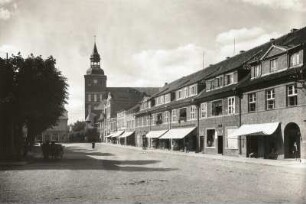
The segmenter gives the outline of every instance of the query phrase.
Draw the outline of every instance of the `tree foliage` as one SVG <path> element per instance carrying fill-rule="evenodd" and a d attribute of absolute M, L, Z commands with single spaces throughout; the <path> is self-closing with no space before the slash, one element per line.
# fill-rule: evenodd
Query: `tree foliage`
<path fill-rule="evenodd" d="M 17 56 L 13 56 L 5 60 L 0 58 L 0 79 L 1 87 L 0 102 L 2 109 L 6 107 L 3 113 L 2 117 L 8 117 L 12 120 L 13 126 L 20 130 L 23 125 L 26 125 L 28 129 L 28 141 L 34 141 L 35 136 L 41 133 L 46 129 L 56 125 L 57 119 L 63 114 L 65 110 L 64 106 L 67 102 L 68 95 L 66 79 L 56 67 L 55 68 L 56 60 L 51 56 L 45 60 L 40 56 L 35 56 L 31 55 L 24 59 L 19 53 Z M 14 137 L 20 137 L 21 132 L 17 131 Z"/>
<path fill-rule="evenodd" d="M 75 132 L 81 131 L 85 130 L 86 122 L 84 121 L 77 121 L 73 124 L 72 125 L 72 131 Z"/>

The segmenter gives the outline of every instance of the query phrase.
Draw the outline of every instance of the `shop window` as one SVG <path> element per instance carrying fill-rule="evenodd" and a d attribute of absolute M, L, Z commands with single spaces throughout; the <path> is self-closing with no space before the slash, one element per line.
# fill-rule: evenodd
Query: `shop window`
<path fill-rule="evenodd" d="M 256 110 L 256 93 L 252 93 L 248 94 L 248 112 L 255 112 Z"/>
<path fill-rule="evenodd" d="M 212 102 L 212 115 L 215 116 L 222 115 L 222 100 L 218 100 L 220 101 L 216 101 Z"/>
<path fill-rule="evenodd" d="M 214 147 L 215 135 L 215 130 L 214 129 L 210 129 L 208 130 L 207 131 L 207 147 Z"/>
<path fill-rule="evenodd" d="M 267 90 L 266 93 L 266 110 L 270 110 L 275 108 L 275 93 L 274 89 L 269 89 L 271 90 Z"/>
<path fill-rule="evenodd" d="M 187 118 L 187 113 L 186 108 L 182 108 L 180 109 L 179 110 L 179 122 L 186 122 Z"/>
<path fill-rule="evenodd" d="M 200 110 L 201 110 L 200 117 L 202 118 L 206 118 L 207 116 L 207 103 L 201 103 Z"/>
<path fill-rule="evenodd" d="M 277 59 L 274 59 L 270 60 L 270 72 L 274 72 L 277 71 Z"/>
<path fill-rule="evenodd" d="M 296 85 L 290 85 L 288 86 L 287 87 L 287 106 L 296 106 L 297 104 L 297 89 Z"/>

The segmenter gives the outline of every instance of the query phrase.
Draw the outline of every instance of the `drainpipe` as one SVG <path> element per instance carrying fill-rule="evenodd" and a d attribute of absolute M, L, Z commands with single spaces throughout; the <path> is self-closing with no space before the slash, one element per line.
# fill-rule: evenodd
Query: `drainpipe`
<path fill-rule="evenodd" d="M 199 123 L 200 110 L 199 106 L 200 108 L 199 104 L 196 104 L 197 112 L 197 136 L 196 134 L 197 141 L 196 152 L 199 153 L 200 151 L 200 147 L 201 149 L 200 144 L 200 131 L 199 126 L 200 128 Z"/>

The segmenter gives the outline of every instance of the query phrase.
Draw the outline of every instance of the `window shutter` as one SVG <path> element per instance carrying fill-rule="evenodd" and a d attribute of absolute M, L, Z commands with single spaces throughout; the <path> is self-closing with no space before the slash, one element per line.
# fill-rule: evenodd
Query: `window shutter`
<path fill-rule="evenodd" d="M 189 109 L 188 107 L 186 111 L 187 121 L 190 120 L 191 110 L 191 106 L 189 106 Z"/>
<path fill-rule="evenodd" d="M 299 64 L 302 64 L 303 62 L 303 51 L 302 49 L 299 53 Z"/>
<path fill-rule="evenodd" d="M 255 75 L 255 68 L 256 67 L 252 66 L 251 71 L 251 77 L 254 77 Z"/>

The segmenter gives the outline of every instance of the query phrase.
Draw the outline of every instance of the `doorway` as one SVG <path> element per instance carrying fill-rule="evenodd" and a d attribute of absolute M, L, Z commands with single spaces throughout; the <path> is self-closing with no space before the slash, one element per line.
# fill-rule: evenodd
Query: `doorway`
<path fill-rule="evenodd" d="M 223 154 L 223 136 L 218 136 L 218 154 Z"/>
<path fill-rule="evenodd" d="M 301 137 L 300 130 L 299 126 L 295 123 L 290 123 L 285 127 L 284 132 L 284 157 L 287 158 L 295 158 L 294 150 L 296 145 L 297 153 L 297 158 L 300 158 L 300 141 Z"/>

